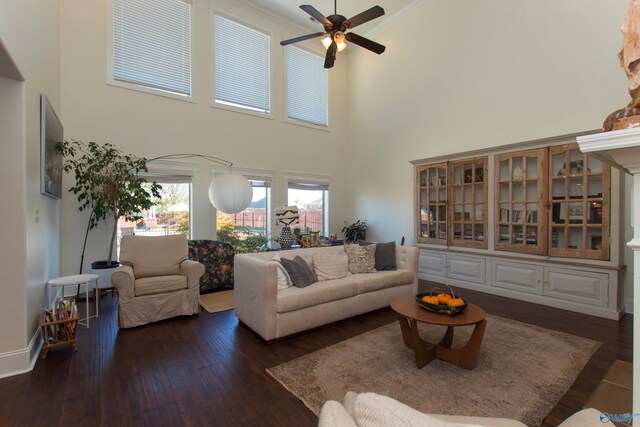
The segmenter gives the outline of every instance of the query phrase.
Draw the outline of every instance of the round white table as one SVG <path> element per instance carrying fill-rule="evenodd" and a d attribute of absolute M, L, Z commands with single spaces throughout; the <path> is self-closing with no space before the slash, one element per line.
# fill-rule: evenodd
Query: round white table
<path fill-rule="evenodd" d="M 98 306 L 97 297 L 95 300 L 96 308 L 95 306 L 96 311 L 94 315 L 89 316 L 89 291 L 91 288 L 96 289 L 99 276 L 95 274 L 83 274 L 79 275 L 65 276 L 50 280 L 47 282 L 49 289 L 49 308 L 54 308 L 52 304 L 53 302 L 53 287 L 62 287 L 62 298 L 64 298 L 65 288 L 71 286 L 75 287 L 84 286 L 85 290 L 86 316 L 84 326 L 89 327 L 89 319 L 92 317 L 98 317 Z M 80 320 L 78 323 L 83 324 Z"/>

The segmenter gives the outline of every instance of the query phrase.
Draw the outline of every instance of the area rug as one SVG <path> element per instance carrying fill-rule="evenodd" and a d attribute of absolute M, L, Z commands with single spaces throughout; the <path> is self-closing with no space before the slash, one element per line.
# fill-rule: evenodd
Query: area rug
<path fill-rule="evenodd" d="M 224 311 L 229 310 L 234 308 L 234 290 L 226 290 L 228 291 L 223 291 L 204 294 L 200 295 L 200 304 L 207 312 L 212 313 Z"/>
<path fill-rule="evenodd" d="M 341 401 L 347 391 L 362 392 L 368 391 L 387 395 L 423 412 L 432 413 L 511 418 L 532 426 L 538 426 L 566 392 L 601 343 L 587 339 L 494 316 L 487 315 L 487 327 L 475 369 L 467 370 L 436 359 L 422 369 L 416 369 L 414 353 L 402 341 L 399 323 L 395 322 L 266 370 L 317 415 L 326 399 Z M 446 330 L 442 327 L 420 324 L 420 335 L 429 342 L 438 342 Z M 455 329 L 453 348 L 462 347 L 472 331 L 472 326 Z"/>

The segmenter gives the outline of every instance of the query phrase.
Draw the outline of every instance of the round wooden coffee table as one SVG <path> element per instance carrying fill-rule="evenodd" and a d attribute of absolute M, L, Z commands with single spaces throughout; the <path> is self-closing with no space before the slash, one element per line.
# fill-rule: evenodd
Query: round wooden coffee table
<path fill-rule="evenodd" d="M 421 307 L 416 301 L 414 295 L 398 297 L 391 302 L 391 307 L 398 314 L 403 340 L 406 346 L 414 350 L 417 368 L 421 368 L 437 358 L 467 369 L 474 369 L 486 326 L 485 311 L 476 305 L 469 303 L 465 311 L 454 316 L 431 312 Z M 417 322 L 421 322 L 434 325 L 446 326 L 447 330 L 441 341 L 437 344 L 428 343 L 421 338 L 417 327 Z M 476 325 L 467 343 L 461 348 L 451 348 L 453 340 L 454 328 L 458 326 L 468 326 Z"/>

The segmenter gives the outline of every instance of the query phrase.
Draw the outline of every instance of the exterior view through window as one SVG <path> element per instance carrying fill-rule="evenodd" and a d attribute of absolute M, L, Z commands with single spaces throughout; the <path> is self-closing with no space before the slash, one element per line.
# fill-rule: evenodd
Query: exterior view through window
<path fill-rule="evenodd" d="M 310 231 L 320 231 L 322 235 L 325 235 L 325 217 L 328 195 L 328 185 L 289 182 L 288 195 L 288 205 L 296 205 L 299 210 L 299 223 L 291 226 L 292 229 L 299 228 L 304 236 Z"/>
<path fill-rule="evenodd" d="M 143 219 L 136 222 L 127 222 L 121 217 L 118 222 L 118 254 L 122 236 L 129 235 L 155 236 L 177 234 L 183 234 L 189 238 L 190 236 L 190 202 L 191 182 L 185 182 L 180 183 L 172 182 L 164 182 L 159 178 L 153 178 L 163 187 L 160 191 L 161 197 L 153 200 L 158 203 L 149 210 L 142 213 Z M 190 176 L 185 178 L 190 180 Z"/>
<path fill-rule="evenodd" d="M 253 188 L 253 198 L 251 203 L 244 211 L 234 214 L 226 214 L 218 211 L 216 215 L 217 240 L 231 244 L 234 248 L 236 253 L 256 252 L 261 250 L 265 250 L 270 240 L 270 228 L 268 211 L 270 211 L 270 181 L 263 179 L 253 179 L 249 178 Z"/>

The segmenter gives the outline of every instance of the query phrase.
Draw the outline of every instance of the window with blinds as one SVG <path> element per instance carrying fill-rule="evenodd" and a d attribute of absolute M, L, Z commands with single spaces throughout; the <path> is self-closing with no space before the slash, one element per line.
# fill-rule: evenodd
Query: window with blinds
<path fill-rule="evenodd" d="M 187 96 L 192 95 L 191 73 L 191 2 L 186 0 L 113 0 L 113 79 L 142 86 Z"/>
<path fill-rule="evenodd" d="M 292 46 L 287 46 L 287 113 L 289 119 L 297 120 L 321 126 L 328 126 L 328 76 L 327 71 L 324 67 L 324 58 L 302 49 Z"/>
<path fill-rule="evenodd" d="M 213 16 L 214 60 L 214 102 L 268 114 L 270 113 L 270 39 L 269 35 L 216 14 Z"/>

